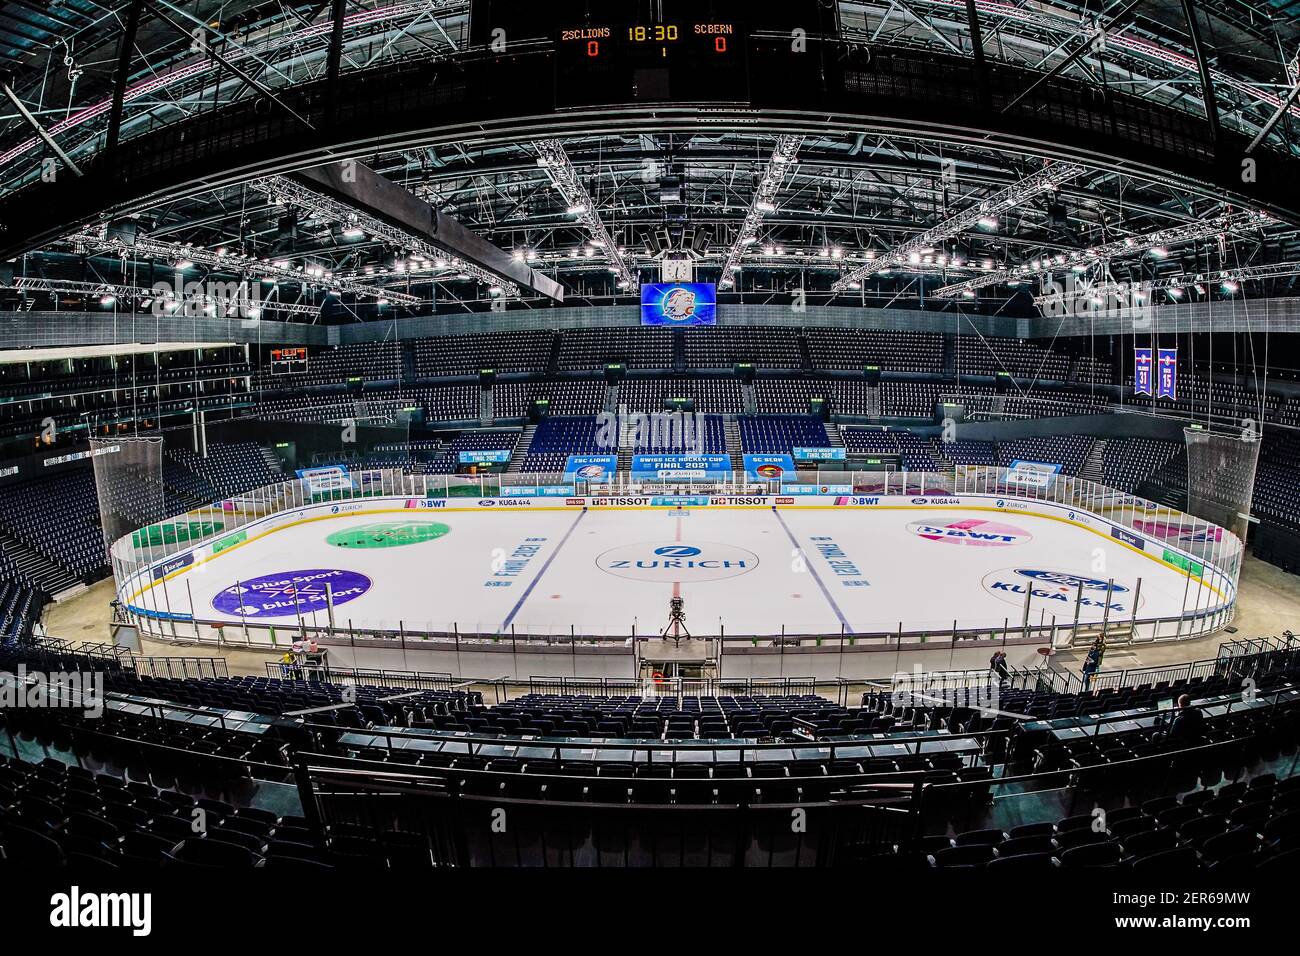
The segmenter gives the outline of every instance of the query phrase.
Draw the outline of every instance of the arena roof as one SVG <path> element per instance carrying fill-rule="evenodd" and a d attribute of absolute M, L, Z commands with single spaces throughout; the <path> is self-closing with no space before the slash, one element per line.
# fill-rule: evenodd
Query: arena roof
<path fill-rule="evenodd" d="M 605 107 L 594 100 L 538 118 L 477 127 L 367 139 L 367 115 L 334 116 L 351 91 L 387 73 L 454 85 L 483 53 L 468 1 L 177 4 L 158 0 L 101 5 L 69 0 L 39 10 L 16 2 L 0 5 L 0 53 L 8 62 L 14 105 L 0 131 L 0 208 L 22 209 L 50 174 L 100 170 L 116 139 L 131 158 L 207 120 L 247 114 L 322 127 L 346 126 L 347 150 L 327 146 L 237 169 L 249 149 L 232 147 L 230 170 L 151 189 L 136 175 L 61 234 L 22 244 L 10 229 L 15 257 L 0 277 L 11 303 L 96 304 L 95 283 L 149 291 L 157 282 L 276 281 L 271 310 L 287 320 L 355 321 L 391 315 L 547 305 L 504 274 L 374 229 L 283 187 L 293 169 L 343 155 L 357 160 L 563 289 L 568 304 L 634 301 L 637 282 L 654 280 L 664 257 L 682 257 L 727 293 L 762 303 L 801 293 L 812 302 L 1031 312 L 1030 292 L 1049 275 L 1097 283 L 1155 282 L 1162 302 L 1196 295 L 1197 277 L 1239 272 L 1240 295 L 1286 295 L 1300 270 L 1291 164 L 1300 164 L 1299 31 L 1293 2 L 1146 0 L 1107 3 L 976 2 L 983 55 L 997 84 L 988 116 L 1007 114 L 1054 84 L 1078 97 L 1069 144 L 1051 130 L 1035 132 L 1034 113 L 995 136 L 958 128 L 981 72 L 950 72 L 949 99 L 923 118 L 815 115 L 761 108 L 754 77 L 749 110 L 732 102 Z M 839 2 L 823 57 L 846 83 L 916 83 L 929 71 L 965 69 L 974 61 L 966 0 Z M 1187 124 L 1189 143 L 1206 143 L 1205 165 L 1167 170 L 1143 144 L 1147 123 Z M 553 82 L 555 37 L 523 37 L 519 97 L 535 63 L 540 84 Z M 1252 157 L 1261 162 L 1259 188 L 1240 171 Z M 113 308 L 131 308 L 132 296 L 114 296 Z M 1238 294 L 1224 283 L 1203 296 Z"/>

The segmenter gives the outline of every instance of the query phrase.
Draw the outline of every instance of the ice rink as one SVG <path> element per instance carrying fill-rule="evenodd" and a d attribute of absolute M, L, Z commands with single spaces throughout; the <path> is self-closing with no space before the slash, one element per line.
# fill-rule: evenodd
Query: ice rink
<path fill-rule="evenodd" d="M 1218 594 L 1155 557 L 1097 531 L 1041 515 L 955 508 L 826 508 L 687 509 L 493 510 L 475 509 L 334 516 L 286 526 L 196 564 L 148 588 L 136 604 L 195 615 L 200 620 L 326 625 L 328 592 L 338 626 L 415 631 L 536 634 L 645 635 L 664 630 L 672 595 L 685 599 L 686 624 L 693 635 L 740 635 L 872 633 L 929 629 L 1018 627 L 1029 595 L 1031 623 L 1070 624 L 1081 592 L 1080 621 L 1100 621 L 1106 612 L 1108 578 L 1114 581 L 1108 618 L 1114 622 L 1137 618 L 1172 617 L 1222 603 Z"/>

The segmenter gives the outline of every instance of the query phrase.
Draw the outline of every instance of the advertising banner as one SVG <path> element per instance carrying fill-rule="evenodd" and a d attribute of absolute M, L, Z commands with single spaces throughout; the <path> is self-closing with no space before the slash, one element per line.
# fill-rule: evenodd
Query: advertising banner
<path fill-rule="evenodd" d="M 781 480 L 794 475 L 796 470 L 792 455 L 770 454 L 745 454 L 743 458 L 743 463 L 746 474 L 749 479 L 757 481 Z"/>
<path fill-rule="evenodd" d="M 589 455 L 568 455 L 563 475 L 564 481 L 582 481 L 598 484 L 606 484 L 612 481 L 617 469 L 617 454 L 591 454 Z"/>
<path fill-rule="evenodd" d="M 1062 468 L 1062 464 L 1021 460 L 1017 459 L 1011 461 L 1006 477 L 1007 484 L 1044 489 L 1050 489 L 1053 485 Z"/>
<path fill-rule="evenodd" d="M 485 450 L 459 451 L 459 464 L 498 464 L 509 463 L 512 451 L 504 449 Z"/>
<path fill-rule="evenodd" d="M 811 448 L 795 447 L 792 451 L 793 461 L 799 462 L 845 461 L 847 456 L 847 450 L 842 447 Z"/>
<path fill-rule="evenodd" d="M 567 497 L 575 494 L 574 485 L 542 485 L 540 486 L 501 486 L 500 493 L 502 497 Z"/>
<path fill-rule="evenodd" d="M 725 480 L 731 476 L 731 463 L 728 455 L 699 455 L 654 454 L 650 455 L 634 455 L 632 459 L 632 478 L 638 480 Z"/>
<path fill-rule="evenodd" d="M 334 465 L 317 467 L 297 470 L 296 474 L 304 483 L 308 495 L 324 494 L 341 491 L 351 490 L 352 485 L 350 473 L 346 467 Z"/>

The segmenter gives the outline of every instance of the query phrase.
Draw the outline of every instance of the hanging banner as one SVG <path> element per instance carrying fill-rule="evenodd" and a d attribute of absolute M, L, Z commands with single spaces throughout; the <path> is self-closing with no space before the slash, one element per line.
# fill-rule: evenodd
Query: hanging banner
<path fill-rule="evenodd" d="M 726 455 L 704 455 L 647 454 L 632 456 L 631 470 L 632 478 L 639 480 L 723 480 L 730 477 L 732 467 L 730 457 Z"/>
<path fill-rule="evenodd" d="M 1152 348 L 1135 348 L 1135 395 L 1153 395 L 1152 378 Z"/>
<path fill-rule="evenodd" d="M 1014 459 L 1011 462 L 1006 474 L 1006 484 L 1011 485 L 1019 485 L 1042 489 L 1051 489 L 1062 469 L 1062 464 Z"/>
<path fill-rule="evenodd" d="M 459 452 L 458 459 L 460 464 L 504 464 L 509 463 L 512 453 L 509 449 L 495 449 L 493 450 L 463 450 Z"/>
<path fill-rule="evenodd" d="M 569 455 L 566 460 L 563 476 L 565 481 L 585 481 L 589 483 L 609 483 L 613 481 L 617 468 L 617 455 L 609 454 L 595 454 L 591 455 Z"/>
<path fill-rule="evenodd" d="M 847 448 L 839 447 L 825 447 L 821 448 L 795 447 L 792 450 L 792 459 L 797 462 L 845 461 L 847 456 Z"/>
<path fill-rule="evenodd" d="M 342 466 L 332 465 L 297 470 L 296 474 L 303 481 L 308 495 L 346 491 L 352 488 L 351 476 L 347 468 Z"/>
<path fill-rule="evenodd" d="M 1177 348 L 1167 349 L 1158 349 L 1158 397 L 1176 400 Z"/>
<path fill-rule="evenodd" d="M 782 480 L 786 478 L 793 478 L 796 472 L 794 461 L 792 455 L 774 454 L 744 454 L 743 463 L 746 474 L 750 480 L 763 481 Z"/>

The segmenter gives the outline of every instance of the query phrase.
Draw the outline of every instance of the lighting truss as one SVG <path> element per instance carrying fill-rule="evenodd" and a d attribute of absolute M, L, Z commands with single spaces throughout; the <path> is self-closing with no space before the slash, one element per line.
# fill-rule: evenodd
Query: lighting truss
<path fill-rule="evenodd" d="M 538 163 L 566 203 L 571 214 L 575 214 L 591 234 L 591 242 L 601 251 L 610 271 L 617 275 L 619 288 L 632 292 L 639 289 L 639 276 L 619 249 L 601 218 L 590 195 L 581 181 L 562 143 L 558 140 L 542 140 L 532 143 L 538 154 Z"/>
<path fill-rule="evenodd" d="M 16 277 L 2 287 L 18 291 L 76 295 L 90 297 L 111 297 L 117 300 L 161 301 L 176 304 L 171 308 L 164 308 L 165 312 L 189 315 L 210 314 L 222 317 L 237 317 L 241 313 L 248 318 L 255 318 L 248 313 L 253 309 L 316 316 L 321 312 L 319 306 L 302 303 L 268 302 L 243 295 L 225 296 L 206 292 L 179 296 L 171 292 L 161 293 L 156 289 L 118 283 L 54 279 L 35 277 Z M 202 307 L 198 309 L 181 307 L 187 302 Z"/>
<path fill-rule="evenodd" d="M 77 252 L 84 254 L 90 252 L 115 255 L 120 258 L 143 258 L 173 262 L 187 261 L 215 269 L 324 287 L 334 291 L 369 298 L 384 297 L 402 304 L 417 304 L 420 300 L 415 296 L 390 292 L 322 270 L 314 271 L 308 266 L 293 266 L 284 260 L 272 261 L 253 256 L 221 249 L 214 250 L 192 245 L 140 238 L 130 243 L 114 237 L 80 233 L 72 236 L 67 240 Z"/>
<path fill-rule="evenodd" d="M 734 273 L 738 270 L 747 247 L 757 241 L 758 230 L 767 213 L 775 212 L 775 199 L 785 179 L 791 170 L 803 137 L 798 135 L 780 135 L 777 140 L 768 162 L 763 169 L 746 215 L 725 258 L 719 282 L 720 287 L 734 286 Z"/>
<path fill-rule="evenodd" d="M 1058 13 L 1045 13 L 1034 7 L 1017 7 L 1003 0 L 974 0 L 974 5 L 981 16 L 1002 24 L 1016 23 L 1043 29 L 1054 35 L 1089 36 L 1082 22 L 1069 19 Z M 1158 63 L 1185 73 L 1194 74 L 1199 70 L 1195 58 L 1173 48 L 1144 37 L 1132 35 L 1122 29 L 1112 33 L 1103 32 L 1106 46 L 1123 50 L 1133 57 Z M 1220 86 L 1231 87 L 1250 101 L 1263 103 L 1276 108 L 1284 108 L 1285 98 L 1241 78 L 1211 67 L 1209 71 L 1214 83 Z M 967 11 L 966 0 L 918 0 L 923 5 L 948 8 L 964 18 Z M 1293 114 L 1300 114 L 1300 108 L 1292 102 L 1289 107 Z"/>
<path fill-rule="evenodd" d="M 832 291 L 839 292 L 850 288 L 852 283 L 859 282 L 872 272 L 909 262 L 910 258 L 975 227 L 983 220 L 992 219 L 1044 192 L 1051 191 L 1085 173 L 1086 167 L 1071 163 L 1059 163 L 1048 166 L 1001 190 L 992 196 L 939 223 L 917 236 L 883 253 L 872 264 L 861 266 L 841 276 L 832 286 Z"/>
<path fill-rule="evenodd" d="M 252 181 L 247 186 L 266 196 L 272 204 L 296 207 L 326 221 L 342 224 L 364 231 L 370 237 L 393 245 L 423 259 L 439 263 L 436 271 L 460 273 L 511 296 L 517 296 L 519 291 L 516 285 L 478 266 L 448 254 L 431 243 L 405 230 L 346 204 L 317 192 L 287 177 L 276 176 Z M 375 288 L 350 279 L 358 287 L 369 290 L 370 295 L 384 297 L 395 303 L 414 304 L 420 301 L 416 296 Z"/>
<path fill-rule="evenodd" d="M 1183 274 L 1134 283 L 1127 283 L 1110 281 L 1086 286 L 1081 294 L 1102 299 L 1112 296 L 1143 294 L 1156 291 L 1168 291 L 1174 298 L 1187 288 L 1201 286 L 1203 294 L 1210 285 L 1237 284 L 1243 282 L 1300 275 L 1300 261 L 1291 260 L 1275 263 L 1222 269 L 1203 273 Z M 1059 292 L 1034 298 L 1037 304 L 1054 302 L 1064 297 L 1067 292 Z"/>
<path fill-rule="evenodd" d="M 1151 250 L 1264 227 L 1275 221 L 1263 212 L 1238 212 L 1173 226 L 1142 235 L 1129 237 L 1099 246 L 1043 258 L 1009 268 L 991 271 L 970 279 L 934 290 L 931 294 L 937 298 L 949 298 L 973 292 L 981 288 L 1008 282 L 1015 282 L 1065 269 L 1084 270 L 1099 262 L 1143 256 Z"/>

